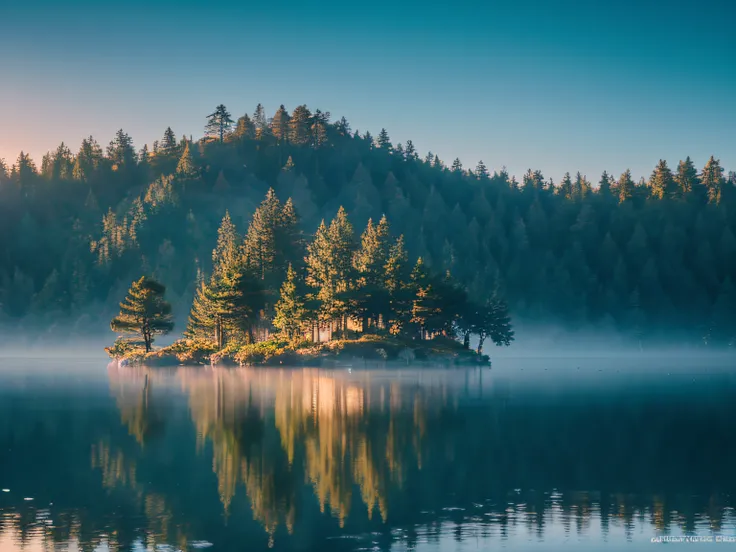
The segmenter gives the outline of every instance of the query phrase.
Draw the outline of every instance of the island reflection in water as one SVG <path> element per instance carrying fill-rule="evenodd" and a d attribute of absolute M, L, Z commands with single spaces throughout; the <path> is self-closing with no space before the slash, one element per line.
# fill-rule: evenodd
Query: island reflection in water
<path fill-rule="evenodd" d="M 0 494 L 0 550 L 102 549 L 319 550 L 473 550 L 491 548 L 528 549 L 650 547 L 653 535 L 735 535 L 733 508 L 736 408 L 734 380 L 724 372 L 706 377 L 609 377 L 603 384 L 554 385 L 533 377 L 521 380 L 494 370 L 362 370 L 177 368 L 173 370 L 110 367 L 104 387 L 80 380 L 42 385 L 44 376 L 5 385 L 0 397 L 0 486 L 10 490 Z"/>

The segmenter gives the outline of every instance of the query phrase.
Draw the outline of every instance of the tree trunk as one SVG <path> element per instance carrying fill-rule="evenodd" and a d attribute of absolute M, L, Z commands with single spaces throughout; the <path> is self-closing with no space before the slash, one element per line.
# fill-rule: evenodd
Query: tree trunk
<path fill-rule="evenodd" d="M 480 334 L 479 338 L 479 342 L 477 350 L 478 355 L 481 355 L 482 353 L 482 349 L 485 338 L 486 337 L 482 334 Z"/>
<path fill-rule="evenodd" d="M 218 349 L 223 349 L 223 334 L 222 323 L 220 317 L 218 316 L 215 321 L 215 339 Z"/>
<path fill-rule="evenodd" d="M 464 349 L 469 349 L 470 337 L 470 332 L 465 332 L 464 334 L 463 345 Z"/>
<path fill-rule="evenodd" d="M 150 352 L 151 348 L 151 337 L 149 327 L 148 320 L 145 320 L 143 324 L 142 331 L 141 331 L 144 342 L 145 348 L 146 353 Z"/>

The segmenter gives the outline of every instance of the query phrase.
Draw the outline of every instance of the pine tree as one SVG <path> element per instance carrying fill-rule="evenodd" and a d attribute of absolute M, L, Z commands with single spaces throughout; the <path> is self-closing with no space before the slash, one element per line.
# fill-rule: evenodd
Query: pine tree
<path fill-rule="evenodd" d="M 299 105 L 293 112 L 288 122 L 288 141 L 296 145 L 307 145 L 310 141 L 310 131 L 312 115 L 306 105 Z"/>
<path fill-rule="evenodd" d="M 192 157 L 188 140 L 185 144 L 182 154 L 177 165 L 176 172 L 180 178 L 188 179 L 195 178 L 198 172 Z"/>
<path fill-rule="evenodd" d="M 186 336 L 192 339 L 204 339 L 212 342 L 218 349 L 222 349 L 229 341 L 244 336 L 247 341 L 253 341 L 253 328 L 258 324 L 258 314 L 265 306 L 267 297 L 261 284 L 246 267 L 241 256 L 241 241 L 227 211 L 219 228 L 217 245 L 212 254 L 213 264 L 213 274 L 208 283 L 201 282 L 195 296 L 190 314 Z"/>
<path fill-rule="evenodd" d="M 52 153 L 48 152 L 43 155 L 42 159 L 41 168 L 41 175 L 48 179 L 53 178 L 52 173 L 52 159 L 51 154 Z"/>
<path fill-rule="evenodd" d="M 237 231 L 228 211 L 227 210 L 218 230 L 218 237 L 217 244 L 212 254 L 213 270 L 213 274 L 220 275 L 235 268 L 239 264 L 240 258 L 240 240 Z"/>
<path fill-rule="evenodd" d="M 632 179 L 630 170 L 627 169 L 619 178 L 616 191 L 619 199 L 619 203 L 623 203 L 632 199 L 634 195 L 634 191 L 635 185 Z"/>
<path fill-rule="evenodd" d="M 460 306 L 456 301 L 445 301 L 452 287 L 448 282 L 444 282 L 430 275 L 421 257 L 420 256 L 413 270 L 410 279 L 410 289 L 413 295 L 410 323 L 417 327 L 419 339 L 427 339 L 438 333 L 450 334 Z"/>
<path fill-rule="evenodd" d="M 384 284 L 389 293 L 393 294 L 398 291 L 405 280 L 408 257 L 404 247 L 404 238 L 402 234 L 389 249 L 388 257 L 384 266 Z"/>
<path fill-rule="evenodd" d="M 678 188 L 679 195 L 686 197 L 692 194 L 697 194 L 699 188 L 701 188 L 695 167 L 689 155 L 684 161 L 680 161 L 678 165 L 677 174 L 673 177 Z"/>
<path fill-rule="evenodd" d="M 297 267 L 301 270 L 304 260 L 304 250 L 303 237 L 300 225 L 300 219 L 293 202 L 290 197 L 283 205 L 279 214 L 278 226 L 275 236 L 275 240 L 276 252 L 273 269 L 278 279 L 283 280 L 287 268 L 292 265 Z"/>
<path fill-rule="evenodd" d="M 184 337 L 193 340 L 199 340 L 211 342 L 221 348 L 221 320 L 216 316 L 214 303 L 215 297 L 209 283 L 202 280 L 198 284 L 194 297 L 188 320 L 187 327 L 184 333 Z"/>
<path fill-rule="evenodd" d="M 74 168 L 71 170 L 75 180 L 86 180 L 92 176 L 99 166 L 103 156 L 102 149 L 92 136 L 84 139 L 74 162 Z"/>
<path fill-rule="evenodd" d="M 73 178 L 73 169 L 75 161 L 71 152 L 67 146 L 62 142 L 51 156 L 51 164 L 49 173 L 49 177 L 55 180 L 69 180 Z"/>
<path fill-rule="evenodd" d="M 326 127 L 329 123 L 331 116 L 331 112 L 323 112 L 319 109 L 316 109 L 312 118 L 313 122 L 318 122 Z"/>
<path fill-rule="evenodd" d="M 16 179 L 22 182 L 26 177 L 33 176 L 37 174 L 36 166 L 30 155 L 22 151 L 21 151 L 11 172 L 15 175 Z"/>
<path fill-rule="evenodd" d="M 361 247 L 356 252 L 354 258 L 354 265 L 361 277 L 374 282 L 378 282 L 381 280 L 383 268 L 388 260 L 390 246 L 389 241 L 389 223 L 384 215 L 378 225 L 374 225 L 370 218 L 368 224 L 361 237 Z"/>
<path fill-rule="evenodd" d="M 487 327 L 489 337 L 496 346 L 509 346 L 514 339 L 514 332 L 512 328 L 511 319 L 506 301 L 501 296 L 499 288 L 497 287 L 489 302 L 489 306 L 492 312 L 492 319 L 493 323 Z"/>
<path fill-rule="evenodd" d="M 7 165 L 4 160 L 5 159 L 0 158 L 0 185 L 1 185 L 8 181 L 9 177 Z"/>
<path fill-rule="evenodd" d="M 581 187 L 581 198 L 584 198 L 591 194 L 593 190 L 591 183 L 587 178 L 587 176 L 583 175 L 581 184 L 580 189 Z"/>
<path fill-rule="evenodd" d="M 304 300 L 297 292 L 296 277 L 296 273 L 290 264 L 287 270 L 286 278 L 281 288 L 280 298 L 275 307 L 273 325 L 283 333 L 290 340 L 299 336 L 307 319 L 307 313 Z"/>
<path fill-rule="evenodd" d="M 276 139 L 278 144 L 282 144 L 288 140 L 289 130 L 289 116 L 283 104 L 282 104 L 276 112 L 270 124 L 271 132 Z"/>
<path fill-rule="evenodd" d="M 254 213 L 245 236 L 243 247 L 244 256 L 248 267 L 262 280 L 267 280 L 272 272 L 277 253 L 277 234 L 279 230 L 282 206 L 274 190 L 270 187 L 265 198 Z"/>
<path fill-rule="evenodd" d="M 231 119 L 231 115 L 223 104 L 219 104 L 216 108 L 214 112 L 207 116 L 208 121 L 205 127 L 205 137 L 216 139 L 221 142 L 224 142 L 226 136 L 231 132 L 231 128 L 234 121 Z"/>
<path fill-rule="evenodd" d="M 367 132 L 363 135 L 363 140 L 366 145 L 367 145 L 368 149 L 373 149 L 375 144 L 374 145 L 374 141 L 373 137 L 369 131 L 365 131 Z"/>
<path fill-rule="evenodd" d="M 674 178 L 665 160 L 660 160 L 657 166 L 651 175 L 649 185 L 651 189 L 651 193 L 652 197 L 660 200 L 666 198 L 674 198 L 677 194 L 677 190 Z"/>
<path fill-rule="evenodd" d="M 341 135 L 345 137 L 349 136 L 351 131 L 350 124 L 344 116 L 335 124 L 335 130 Z"/>
<path fill-rule="evenodd" d="M 473 333 L 478 335 L 479 339 L 477 353 L 482 354 L 484 342 L 488 337 L 498 346 L 504 345 L 508 346 L 515 339 L 507 306 L 504 300 L 500 298 L 497 290 L 483 306 L 471 305 L 466 309 L 463 326 Z"/>
<path fill-rule="evenodd" d="M 458 284 L 451 275 L 450 271 L 446 270 L 443 277 L 433 276 L 433 289 L 435 296 L 435 302 L 438 306 L 438 313 L 433 322 L 433 332 L 451 338 L 455 338 L 460 318 L 466 307 L 468 301 L 468 297 L 466 289 Z"/>
<path fill-rule="evenodd" d="M 237 121 L 235 130 L 232 135 L 237 139 L 251 139 L 255 138 L 256 134 L 256 126 L 247 114 L 246 114 L 241 117 Z"/>
<path fill-rule="evenodd" d="M 150 278 L 144 276 L 133 283 L 125 299 L 120 305 L 120 314 L 111 320 L 111 331 L 139 335 L 143 338 L 146 353 L 150 351 L 155 336 L 169 333 L 173 328 L 173 323 L 171 315 L 171 305 L 164 300 L 165 287 L 161 284 Z"/>
<path fill-rule="evenodd" d="M 377 323 L 379 316 L 387 316 L 389 308 L 389 292 L 385 286 L 385 267 L 389 259 L 390 250 L 389 235 L 389 223 L 384 215 L 378 225 L 374 225 L 370 218 L 361 238 L 361 246 L 354 254 L 353 264 L 356 271 L 356 294 L 354 314 L 362 322 L 364 332 L 371 320 Z"/>
<path fill-rule="evenodd" d="M 475 173 L 476 177 L 480 180 L 489 179 L 489 172 L 486 166 L 481 159 L 476 166 Z"/>
<path fill-rule="evenodd" d="M 451 169 L 452 172 L 458 174 L 462 173 L 463 169 L 463 166 L 459 158 L 455 158 L 455 159 L 452 164 Z"/>
<path fill-rule="evenodd" d="M 607 198 L 611 197 L 612 193 L 612 178 L 608 174 L 605 169 L 601 176 L 601 180 L 599 181 L 598 192 L 599 196 Z"/>
<path fill-rule="evenodd" d="M 221 276 L 216 282 L 215 304 L 222 320 L 222 324 L 225 334 L 221 339 L 223 345 L 231 339 L 240 336 L 245 336 L 247 342 L 253 342 L 255 338 L 252 332 L 258 323 L 258 315 L 266 306 L 267 296 L 260 281 L 241 265 L 237 265 Z"/>
<path fill-rule="evenodd" d="M 171 155 L 175 154 L 178 146 L 177 144 L 176 137 L 171 127 L 167 127 L 162 140 L 159 144 L 160 152 L 164 155 Z"/>
<path fill-rule="evenodd" d="M 330 282 L 331 275 L 329 253 L 330 245 L 328 233 L 328 228 L 323 219 L 316 231 L 312 240 L 307 247 L 308 254 L 306 259 L 307 271 L 306 282 L 309 286 L 319 289 L 327 287 Z"/>
<path fill-rule="evenodd" d="M 125 167 L 129 168 L 135 166 L 137 157 L 133 145 L 132 139 L 121 129 L 117 131 L 115 138 L 110 143 L 107 150 L 107 156 L 115 170 Z"/>
<path fill-rule="evenodd" d="M 590 185 L 586 178 L 579 172 L 577 172 L 575 180 L 572 185 L 572 199 L 582 199 L 589 193 L 590 189 Z"/>
<path fill-rule="evenodd" d="M 144 167 L 147 171 L 150 164 L 150 157 L 151 155 L 148 149 L 147 143 L 139 150 L 138 157 L 138 162 L 139 166 Z"/>
<path fill-rule="evenodd" d="M 179 198 L 178 194 L 174 191 L 173 182 L 173 175 L 171 176 L 163 176 L 155 180 L 148 188 L 144 197 L 144 201 L 151 213 L 157 213 L 163 208 L 177 205 Z"/>
<path fill-rule="evenodd" d="M 346 289 L 349 285 L 352 272 L 352 261 L 354 246 L 354 237 L 352 224 L 348 221 L 347 211 L 341 206 L 335 217 L 332 221 L 329 228 L 328 234 L 330 242 L 332 267 L 337 289 Z"/>
<path fill-rule="evenodd" d="M 318 120 L 316 120 L 312 125 L 310 129 L 311 133 L 311 143 L 313 148 L 318 149 L 322 148 L 327 142 L 327 135 L 324 123 Z"/>
<path fill-rule="evenodd" d="M 424 339 L 423 327 L 427 313 L 423 303 L 422 302 L 429 286 L 429 275 L 422 257 L 419 257 L 412 269 L 407 286 L 407 291 L 411 296 L 411 302 L 409 323 L 419 327 L 420 338 Z"/>
<path fill-rule="evenodd" d="M 705 166 L 700 176 L 700 181 L 707 191 L 708 199 L 709 203 L 719 204 L 722 198 L 722 194 L 725 183 L 723 168 L 720 165 L 720 161 L 711 156 Z"/>
<path fill-rule="evenodd" d="M 558 193 L 565 199 L 570 200 L 574 197 L 574 192 L 571 177 L 569 172 L 566 172 L 563 177 L 557 189 Z"/>
<path fill-rule="evenodd" d="M 208 283 L 202 282 L 195 295 L 185 336 L 191 339 L 203 339 L 212 343 L 219 351 L 230 342 L 242 338 L 249 342 L 254 340 L 253 329 L 257 322 L 257 316 L 264 306 L 264 294 L 257 281 L 237 265 L 212 276 Z"/>
<path fill-rule="evenodd" d="M 544 185 L 544 177 L 540 171 L 533 171 L 529 169 L 523 178 L 522 189 L 527 193 L 537 193 L 543 189 Z"/>
<path fill-rule="evenodd" d="M 418 159 L 418 155 L 415 148 L 412 140 L 407 140 L 405 150 L 405 157 L 407 161 L 414 161 Z"/>
<path fill-rule="evenodd" d="M 339 327 L 344 329 L 346 318 L 348 314 L 349 290 L 352 284 L 352 261 L 354 246 L 353 230 L 344 208 L 340 207 L 339 211 L 328 227 L 322 221 L 311 244 L 308 245 L 306 261 L 307 273 L 306 283 L 316 291 L 316 297 L 321 303 L 321 313 L 320 318 L 325 321 L 337 321 Z"/>
<path fill-rule="evenodd" d="M 392 145 L 388 133 L 385 128 L 382 128 L 378 136 L 376 141 L 379 148 L 388 151 L 392 151 Z"/>
<path fill-rule="evenodd" d="M 256 108 L 252 117 L 253 123 L 255 127 L 256 131 L 261 131 L 268 127 L 268 122 L 264 107 L 259 103 Z"/>

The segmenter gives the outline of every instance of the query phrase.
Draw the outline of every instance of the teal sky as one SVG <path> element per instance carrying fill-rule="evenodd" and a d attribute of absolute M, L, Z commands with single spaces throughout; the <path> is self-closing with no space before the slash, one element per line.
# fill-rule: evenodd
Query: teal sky
<path fill-rule="evenodd" d="M 482 158 L 492 170 L 505 166 L 514 175 L 533 167 L 558 181 L 564 171 L 581 171 L 595 181 L 604 169 L 617 175 L 629 167 L 636 177 L 648 176 L 660 157 L 673 165 L 689 154 L 700 167 L 712 153 L 730 170 L 736 170 L 736 5 L 733 1 L 575 0 L 513 0 L 479 2 L 293 2 L 143 2 L 109 3 L 0 0 L 0 156 L 12 162 L 23 149 L 37 159 L 64 140 L 75 152 L 84 136 L 91 134 L 104 146 L 120 126 L 133 137 L 137 148 L 160 137 L 168 125 L 178 134 L 201 136 L 205 115 L 224 102 L 235 118 L 263 103 L 270 116 L 282 102 L 290 110 L 302 103 L 348 118 L 353 128 L 375 134 L 385 126 L 395 144 L 411 138 L 423 156 L 430 149 L 448 164 L 457 156 L 469 168 Z"/>

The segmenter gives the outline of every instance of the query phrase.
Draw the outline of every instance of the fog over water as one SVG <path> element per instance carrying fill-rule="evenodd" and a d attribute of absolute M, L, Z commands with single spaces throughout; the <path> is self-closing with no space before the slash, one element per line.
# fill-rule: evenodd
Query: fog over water
<path fill-rule="evenodd" d="M 583 330 L 575 332 L 566 331 L 553 326 L 522 327 L 515 330 L 515 339 L 510 347 L 496 346 L 486 340 L 483 351 L 493 359 L 550 358 L 622 358 L 643 359 L 679 357 L 685 356 L 695 359 L 736 359 L 736 349 L 730 348 L 699 346 L 688 343 L 684 344 L 675 338 L 666 342 L 650 343 L 641 345 L 614 332 L 592 331 Z M 28 332 L 18 335 L 8 332 L 0 336 L 0 358 L 17 357 L 40 358 L 107 358 L 103 349 L 114 341 L 115 334 L 109 331 L 102 331 L 89 337 L 65 336 L 55 333 L 38 333 Z M 167 346 L 178 338 L 176 328 L 173 334 L 156 338 L 156 346 Z M 470 348 L 477 348 L 477 337 L 471 336 Z"/>

